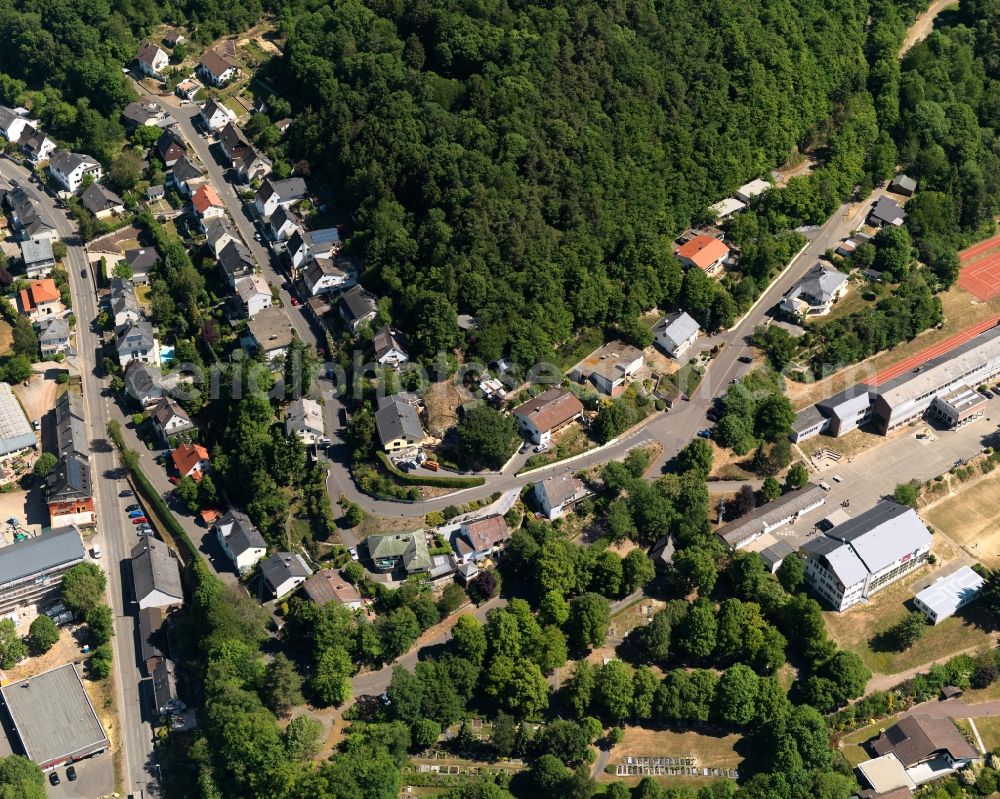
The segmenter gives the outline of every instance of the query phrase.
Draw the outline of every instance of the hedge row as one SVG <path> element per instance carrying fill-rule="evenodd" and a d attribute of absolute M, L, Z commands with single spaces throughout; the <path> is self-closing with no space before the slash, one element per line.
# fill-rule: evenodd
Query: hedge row
<path fill-rule="evenodd" d="M 486 481 L 484 477 L 432 476 L 414 475 L 404 472 L 396 467 L 389 459 L 385 452 L 380 451 L 376 453 L 383 467 L 394 477 L 404 484 L 452 488 L 465 488 L 483 486 Z"/>
<path fill-rule="evenodd" d="M 138 463 L 138 455 L 126 446 L 120 430 L 116 423 L 112 422 L 108 426 L 108 434 L 118 449 L 122 463 L 130 475 L 136 489 L 170 534 L 186 551 L 187 560 L 194 563 L 199 557 L 198 550 L 160 495 L 147 478 Z"/>

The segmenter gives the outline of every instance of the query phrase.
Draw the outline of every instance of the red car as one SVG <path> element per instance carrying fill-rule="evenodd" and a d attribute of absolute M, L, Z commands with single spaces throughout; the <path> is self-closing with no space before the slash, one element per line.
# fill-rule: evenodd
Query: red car
<path fill-rule="evenodd" d="M 148 519 L 144 516 L 140 516 L 133 519 L 131 519 L 133 525 L 148 523 Z"/>
<path fill-rule="evenodd" d="M 291 303 L 293 307 L 298 307 L 302 304 L 300 302 L 297 298 L 293 297 L 291 299 Z"/>
<path fill-rule="evenodd" d="M 171 476 L 168 478 L 171 483 L 176 485 L 179 481 L 179 478 L 176 476 Z"/>

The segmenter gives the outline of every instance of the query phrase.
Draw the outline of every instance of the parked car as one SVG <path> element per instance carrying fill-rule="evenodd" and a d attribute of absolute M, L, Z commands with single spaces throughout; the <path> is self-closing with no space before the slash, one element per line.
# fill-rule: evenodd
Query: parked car
<path fill-rule="evenodd" d="M 357 551 L 355 547 L 348 547 L 348 551 L 353 561 L 359 561 L 359 557 Z"/>
<path fill-rule="evenodd" d="M 753 360 L 751 356 L 740 356 L 738 359 L 739 362 L 746 364 L 750 364 Z"/>
<path fill-rule="evenodd" d="M 34 419 L 32 425 L 34 430 L 36 431 L 40 430 L 41 424 L 39 419 Z"/>
<path fill-rule="evenodd" d="M 100 547 L 95 545 L 91 551 L 92 557 L 95 559 L 101 559 L 102 555 L 102 551 Z"/>
<path fill-rule="evenodd" d="M 131 512 L 139 510 L 139 511 L 143 510 L 139 504 L 134 503 L 126 506 L 126 512 Z"/>
<path fill-rule="evenodd" d="M 708 439 L 711 437 L 711 430 L 707 429 L 702 430 L 698 431 L 697 436 L 701 438 Z"/>
<path fill-rule="evenodd" d="M 134 492 L 130 489 L 125 489 L 120 492 L 119 496 L 123 498 L 128 497 L 134 497 Z"/>
<path fill-rule="evenodd" d="M 831 491 L 832 487 L 827 483 L 822 481 L 818 483 L 819 487 L 825 491 Z"/>
<path fill-rule="evenodd" d="M 430 460 L 424 462 L 423 466 L 428 469 L 435 472 L 439 470 L 440 466 L 438 462 Z"/>
<path fill-rule="evenodd" d="M 70 782 L 77 780 L 77 773 L 75 768 L 72 764 L 67 768 L 66 773 L 67 778 Z"/>
<path fill-rule="evenodd" d="M 56 786 L 60 784 L 61 781 L 59 776 L 56 771 L 52 771 L 49 775 L 49 781 L 52 786 Z"/>
<path fill-rule="evenodd" d="M 127 516 L 132 519 L 142 517 L 144 517 L 144 512 L 140 509 L 135 509 L 137 510 L 128 511 Z"/>
<path fill-rule="evenodd" d="M 291 305 L 294 307 L 298 307 L 302 304 L 300 302 L 297 298 L 293 297 L 291 299 Z"/>
<path fill-rule="evenodd" d="M 153 532 L 152 526 L 148 523 L 142 523 L 137 526 L 137 531 L 144 531 Z"/>
<path fill-rule="evenodd" d="M 135 517 L 131 519 L 133 525 L 136 525 L 148 523 L 147 517 L 143 516 L 138 516 L 140 517 Z"/>
<path fill-rule="evenodd" d="M 837 483 L 839 483 L 843 481 L 843 477 L 838 474 L 834 474 L 833 476 L 832 474 L 832 480 Z"/>

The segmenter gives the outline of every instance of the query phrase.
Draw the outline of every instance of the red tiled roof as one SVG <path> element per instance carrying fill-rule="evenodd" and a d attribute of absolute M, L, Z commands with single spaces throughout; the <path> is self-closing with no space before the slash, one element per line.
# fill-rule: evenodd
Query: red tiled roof
<path fill-rule="evenodd" d="M 722 241 L 705 235 L 697 235 L 677 249 L 677 256 L 690 261 L 701 269 L 707 269 L 719 260 L 728 257 L 729 249 Z"/>
<path fill-rule="evenodd" d="M 202 461 L 209 461 L 209 453 L 203 446 L 196 444 L 188 444 L 184 443 L 177 447 L 173 452 L 171 457 L 176 468 L 181 475 L 185 476 L 192 472 L 198 465 Z"/>
<path fill-rule="evenodd" d="M 583 409 L 582 403 L 576 396 L 562 388 L 551 388 L 514 409 L 513 414 L 524 416 L 531 420 L 537 429 L 542 432 L 553 429 L 582 413 Z"/>
<path fill-rule="evenodd" d="M 28 290 L 35 305 L 39 305 L 48 302 L 59 301 L 61 296 L 58 288 L 53 279 L 49 278 L 31 281 Z"/>
<path fill-rule="evenodd" d="M 502 516 L 495 514 L 463 524 L 465 531 L 475 550 L 480 551 L 491 548 L 510 538 L 510 532 Z"/>
<path fill-rule="evenodd" d="M 212 206 L 222 207 L 222 203 L 215 189 L 211 185 L 206 183 L 201 185 L 194 193 L 192 197 L 192 202 L 195 209 L 199 214 L 203 214 Z"/>

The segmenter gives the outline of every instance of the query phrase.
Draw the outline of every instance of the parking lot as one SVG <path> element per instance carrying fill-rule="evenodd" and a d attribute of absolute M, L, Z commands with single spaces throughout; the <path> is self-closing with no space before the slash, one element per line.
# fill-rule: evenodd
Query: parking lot
<path fill-rule="evenodd" d="M 114 776 L 111 756 L 109 752 L 105 752 L 92 758 L 74 763 L 78 779 L 71 782 L 66 778 L 66 767 L 60 767 L 55 770 L 61 781 L 57 786 L 52 786 L 46 774 L 46 795 L 52 799 L 94 799 L 110 795 L 114 792 Z"/>

